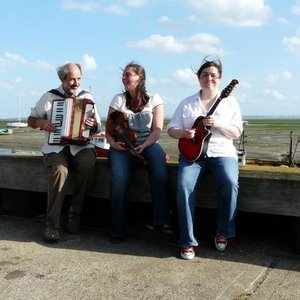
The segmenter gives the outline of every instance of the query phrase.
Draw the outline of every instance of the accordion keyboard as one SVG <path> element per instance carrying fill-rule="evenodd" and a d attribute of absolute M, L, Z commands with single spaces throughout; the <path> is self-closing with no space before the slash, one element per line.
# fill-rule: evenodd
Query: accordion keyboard
<path fill-rule="evenodd" d="M 91 133 L 90 129 L 86 128 L 85 123 L 86 119 L 90 118 L 94 113 L 94 101 L 85 98 L 81 99 L 71 98 L 73 97 L 60 100 L 53 100 L 52 105 L 52 111 L 50 121 L 56 128 L 56 131 L 49 134 L 48 144 L 52 145 L 59 144 L 78 144 L 83 145 L 89 142 Z"/>
<path fill-rule="evenodd" d="M 53 102 L 51 119 L 50 122 L 56 127 L 56 131 L 49 134 L 49 139 L 48 143 L 51 144 L 60 144 L 61 140 L 62 131 L 62 127 L 64 114 L 64 105 L 65 101 L 63 100 L 54 100 Z"/>

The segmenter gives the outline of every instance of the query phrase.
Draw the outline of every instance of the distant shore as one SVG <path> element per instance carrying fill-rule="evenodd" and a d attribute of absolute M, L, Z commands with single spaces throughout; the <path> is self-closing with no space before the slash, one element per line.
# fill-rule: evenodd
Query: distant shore
<path fill-rule="evenodd" d="M 268 159 L 278 161 L 287 161 L 291 150 L 295 162 L 300 163 L 300 145 L 297 146 L 297 141 L 300 135 L 300 117 L 287 119 L 281 118 L 261 118 L 253 118 L 246 119 L 248 122 L 245 128 L 245 142 L 243 146 L 240 139 L 234 142 L 237 149 L 244 146 L 248 159 Z M 5 136 L 0 136 L 0 148 L 5 148 L 21 150 L 38 151 L 41 149 L 44 142 L 44 133 L 37 129 L 32 129 L 29 127 L 24 128 L 14 129 L 13 135 Z M 178 141 L 169 137 L 164 129 L 161 135 L 160 142 L 164 149 L 169 155 L 172 160 L 177 160 L 179 152 L 177 147 Z M 0 121 L 0 128 L 5 127 L 7 119 L 6 121 Z M 166 126 L 168 121 L 164 121 Z"/>

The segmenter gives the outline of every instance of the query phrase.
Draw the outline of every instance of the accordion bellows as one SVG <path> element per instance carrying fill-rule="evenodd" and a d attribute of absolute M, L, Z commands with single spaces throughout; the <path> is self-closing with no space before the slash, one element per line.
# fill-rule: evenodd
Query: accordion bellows
<path fill-rule="evenodd" d="M 71 97 L 61 100 L 53 100 L 52 107 L 51 118 L 50 122 L 56 127 L 56 131 L 49 134 L 48 142 L 50 145 L 67 144 L 75 144 L 82 145 L 86 144 L 90 141 L 91 135 L 90 129 L 86 128 L 85 123 L 86 119 L 92 117 L 94 113 L 94 103 L 92 100 L 84 98 L 79 99 Z"/>

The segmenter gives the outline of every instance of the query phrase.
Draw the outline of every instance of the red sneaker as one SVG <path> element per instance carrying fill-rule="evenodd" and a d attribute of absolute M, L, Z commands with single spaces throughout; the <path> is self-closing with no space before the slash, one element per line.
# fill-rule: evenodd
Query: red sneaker
<path fill-rule="evenodd" d="M 215 237 L 215 240 L 214 240 L 216 248 L 220 251 L 224 251 L 226 248 L 228 243 L 228 239 L 222 236 L 217 233 Z"/>
<path fill-rule="evenodd" d="M 189 260 L 193 259 L 195 256 L 194 247 L 192 246 L 188 247 L 182 247 L 180 253 L 181 253 L 181 257 L 184 259 Z"/>

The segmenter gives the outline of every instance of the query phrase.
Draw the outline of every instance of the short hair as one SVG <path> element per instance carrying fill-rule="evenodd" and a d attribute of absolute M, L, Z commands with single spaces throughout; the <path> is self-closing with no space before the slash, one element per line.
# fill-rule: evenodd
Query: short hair
<path fill-rule="evenodd" d="M 58 67 L 57 69 L 57 73 L 60 80 L 62 80 L 66 79 L 69 73 L 69 66 L 72 65 L 76 65 L 79 69 L 82 74 L 82 69 L 80 64 L 78 63 L 68 63 Z"/>
<path fill-rule="evenodd" d="M 219 73 L 220 77 L 222 77 L 222 64 L 220 60 L 217 56 L 213 56 L 209 55 L 205 57 L 204 58 L 202 62 L 200 67 L 196 73 L 197 73 L 197 77 L 200 78 L 200 74 L 201 74 L 203 70 L 209 67 L 213 67 L 212 66 L 216 67 Z"/>

